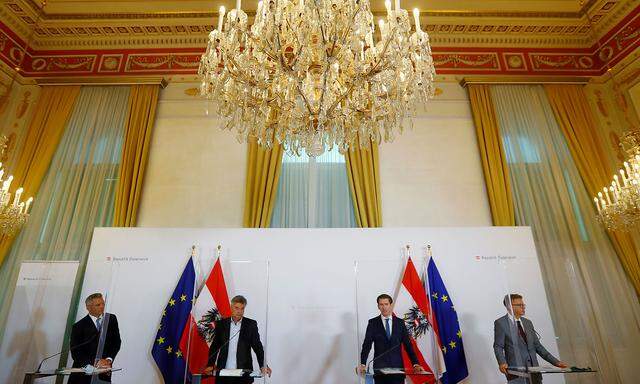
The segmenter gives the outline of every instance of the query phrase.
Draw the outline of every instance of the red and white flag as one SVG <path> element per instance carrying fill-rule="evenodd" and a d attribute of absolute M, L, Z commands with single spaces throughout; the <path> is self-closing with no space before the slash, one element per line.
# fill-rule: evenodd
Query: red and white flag
<path fill-rule="evenodd" d="M 416 376 L 409 376 L 411 382 L 415 384 L 433 383 L 442 376 L 445 370 L 444 358 L 436 335 L 437 327 L 434 323 L 430 304 L 424 284 L 421 280 L 413 262 L 409 256 L 395 301 L 394 310 L 396 316 L 404 320 L 410 335 L 412 344 L 421 366 L 428 372 L 434 375 Z M 402 354 L 405 368 L 410 369 L 412 365 L 408 355 L 403 347 Z"/>
<path fill-rule="evenodd" d="M 202 373 L 207 364 L 209 348 L 215 333 L 215 322 L 223 318 L 231 316 L 231 309 L 228 295 L 221 264 L 220 258 L 218 257 L 200 293 L 196 299 L 191 314 L 190 323 L 191 334 L 186 329 L 182 337 L 180 346 L 183 351 L 189 351 L 187 359 L 189 370 L 192 374 Z M 213 379 L 203 380 L 203 383 L 214 383 Z"/>

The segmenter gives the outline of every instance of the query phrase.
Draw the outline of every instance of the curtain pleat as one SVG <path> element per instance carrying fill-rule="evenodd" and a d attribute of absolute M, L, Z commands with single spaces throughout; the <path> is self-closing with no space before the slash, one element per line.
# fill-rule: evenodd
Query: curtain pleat
<path fill-rule="evenodd" d="M 497 226 L 515 226 L 515 216 L 508 168 L 501 142 L 500 131 L 497 120 L 489 86 L 480 84 L 473 84 L 468 86 L 471 107 L 475 125 L 478 144 L 484 175 L 493 224 Z"/>
<path fill-rule="evenodd" d="M 22 186 L 24 190 L 23 195 L 25 199 L 32 196 L 38 200 L 37 193 L 57 148 L 80 90 L 80 86 L 43 86 L 29 126 L 26 137 L 13 174 L 14 178 L 12 185 L 16 188 Z M 0 266 L 2 266 L 5 257 L 12 245 L 15 237 L 0 236 Z"/>
<path fill-rule="evenodd" d="M 565 138 L 574 161 L 587 190 L 591 196 L 595 196 L 600 189 L 610 183 L 610 178 L 613 172 L 608 166 L 607 160 L 603 152 L 603 147 L 597 137 L 597 125 L 591 110 L 582 85 L 545 85 L 545 90 L 559 126 Z M 619 231 L 607 231 L 613 246 L 629 278 L 634 286 L 636 294 L 640 296 L 640 257 L 630 234 Z"/>
<path fill-rule="evenodd" d="M 283 148 L 281 144 L 274 143 L 271 149 L 258 145 L 256 138 L 250 138 L 247 143 L 248 147 L 246 175 L 245 190 L 245 200 L 243 220 L 243 226 L 250 228 L 265 228 L 269 226 L 274 206 L 282 164 Z"/>
<path fill-rule="evenodd" d="M 558 124 L 543 86 L 529 86 L 499 85 L 491 88 L 512 185 L 516 224 L 531 226 L 551 311 L 561 359 L 579 364 L 593 364 L 598 366 L 599 374 L 580 378 L 585 383 L 623 383 L 634 382 L 640 374 L 640 365 L 628 363 L 629 356 L 640 356 L 640 304 L 605 232 L 597 221 L 590 197 Z M 523 288 L 516 283 L 511 289 Z"/>
<path fill-rule="evenodd" d="M 143 186 L 143 181 L 149 154 L 150 142 L 154 125 L 160 85 L 133 85 L 129 97 L 127 119 L 125 127 L 125 136 L 115 201 L 114 226 L 119 227 L 132 227 L 136 225 L 137 213 Z"/>
<path fill-rule="evenodd" d="M 380 179 L 378 145 L 375 143 L 371 142 L 370 147 L 364 149 L 359 147 L 351 148 L 345 152 L 346 166 L 356 219 L 357 227 L 382 227 L 382 207 L 380 187 Z"/>

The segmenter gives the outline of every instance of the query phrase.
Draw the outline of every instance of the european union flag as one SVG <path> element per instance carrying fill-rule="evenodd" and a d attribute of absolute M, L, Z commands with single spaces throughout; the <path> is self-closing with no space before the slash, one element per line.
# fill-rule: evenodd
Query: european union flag
<path fill-rule="evenodd" d="M 429 261 L 427 273 L 428 277 L 431 302 L 439 332 L 440 344 L 442 345 L 443 353 L 446 369 L 441 381 L 444 384 L 454 384 L 459 382 L 468 376 L 468 370 L 463 345 L 462 335 L 460 330 L 458 318 L 451 298 L 440 275 L 432 257 Z"/>
<path fill-rule="evenodd" d="M 183 332 L 189 320 L 192 307 L 195 282 L 195 271 L 192 257 L 190 258 L 163 312 L 159 327 L 152 350 L 152 355 L 164 379 L 165 384 L 176 384 L 185 382 L 187 367 L 183 352 L 179 347 Z"/>

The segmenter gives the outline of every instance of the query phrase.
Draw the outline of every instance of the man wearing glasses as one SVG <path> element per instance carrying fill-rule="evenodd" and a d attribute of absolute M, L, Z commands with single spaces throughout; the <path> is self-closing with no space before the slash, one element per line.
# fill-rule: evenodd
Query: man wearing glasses
<path fill-rule="evenodd" d="M 509 384 L 521 384 L 530 383 L 526 379 L 506 373 L 508 367 L 524 366 L 531 367 L 539 366 L 536 354 L 540 356 L 555 367 L 566 368 L 567 364 L 559 360 L 546 350 L 542 345 L 531 321 L 524 317 L 526 306 L 521 295 L 517 294 L 509 294 L 504 297 L 503 303 L 507 310 L 507 314 L 494 321 L 494 352 L 501 372 L 506 375 Z M 542 374 L 532 375 L 531 383 L 537 384 L 542 382 Z"/>

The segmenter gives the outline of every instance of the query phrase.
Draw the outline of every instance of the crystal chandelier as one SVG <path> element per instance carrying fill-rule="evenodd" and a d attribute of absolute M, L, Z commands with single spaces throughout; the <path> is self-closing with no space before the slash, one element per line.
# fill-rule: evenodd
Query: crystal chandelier
<path fill-rule="evenodd" d="M 23 190 L 22 186 L 16 191 L 12 202 L 9 189 L 14 176 L 8 176 L 6 180 L 3 180 L 5 171 L 1 162 L 0 164 L 0 182 L 2 186 L 0 190 L 0 234 L 8 236 L 13 236 L 25 223 L 29 215 L 29 211 L 33 198 L 31 197 L 25 202 L 20 201 Z M 4 153 L 7 146 L 7 136 L 0 136 L 0 153 Z"/>
<path fill-rule="evenodd" d="M 636 131 L 625 132 L 622 138 L 620 144 L 627 156 L 627 160 L 623 164 L 623 168 L 619 170 L 619 176 L 615 173 L 611 185 L 602 189 L 594 199 L 595 204 L 598 212 L 598 217 L 601 222 L 607 229 L 614 230 L 629 230 L 640 222 L 640 132 Z"/>
<path fill-rule="evenodd" d="M 213 102 L 220 117 L 225 121 L 223 128 L 236 131 L 240 142 L 255 136 L 260 145 L 271 147 L 275 142 L 282 143 L 289 154 L 300 154 L 301 148 L 316 154 L 335 145 L 342 152 L 357 146 L 367 148 L 370 141 L 377 143 L 393 141 L 396 131 L 401 134 L 403 117 L 415 115 L 415 109 L 433 96 L 435 74 L 428 34 L 421 30 L 418 9 L 413 10 L 415 30 L 411 26 L 409 14 L 396 0 L 394 10 L 389 0 L 385 1 L 386 17 L 379 20 L 376 30 L 369 0 L 264 0 L 259 2 L 252 27 L 248 25 L 248 17 L 238 0 L 235 8 L 225 15 L 224 6 L 220 9 L 218 25 L 210 34 L 207 48 L 200 62 L 201 94 Z"/>

